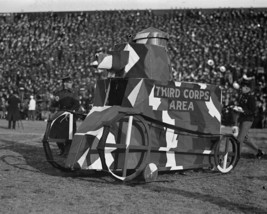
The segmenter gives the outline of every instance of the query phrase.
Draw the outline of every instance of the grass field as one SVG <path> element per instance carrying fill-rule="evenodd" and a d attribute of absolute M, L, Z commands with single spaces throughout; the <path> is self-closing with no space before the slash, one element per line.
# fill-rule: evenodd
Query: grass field
<path fill-rule="evenodd" d="M 12 130 L 7 129 L 7 121 L 0 119 L 0 213 L 6 214 L 47 213 L 51 214 L 62 213 L 134 213 L 138 214 L 143 213 L 163 214 L 170 213 L 267 213 L 267 158 L 260 160 L 242 156 L 237 166 L 230 174 L 224 174 L 208 171 L 188 171 L 184 174 L 178 173 L 170 173 L 160 174 L 156 182 L 149 183 L 135 182 L 124 184 L 114 180 L 110 175 L 103 173 L 95 173 L 69 174 L 61 172 L 55 169 L 46 161 L 41 142 L 46 125 L 44 121 L 22 121 L 19 128 Z"/>

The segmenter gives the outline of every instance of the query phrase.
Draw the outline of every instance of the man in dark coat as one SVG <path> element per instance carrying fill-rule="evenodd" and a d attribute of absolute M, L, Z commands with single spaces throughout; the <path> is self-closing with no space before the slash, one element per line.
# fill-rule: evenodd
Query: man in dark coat
<path fill-rule="evenodd" d="M 73 88 L 73 82 L 71 76 L 67 76 L 63 78 L 62 79 L 62 88 L 61 88 L 54 93 L 55 97 L 55 101 L 52 103 L 52 107 L 56 109 L 57 110 L 63 111 L 66 110 L 72 110 L 77 111 L 79 108 L 79 99 L 77 91 L 76 92 Z"/>
<path fill-rule="evenodd" d="M 240 143 L 244 143 L 254 150 L 256 152 L 256 157 L 260 159 L 264 154 L 262 150 L 258 148 L 256 144 L 253 142 L 249 140 L 248 135 L 249 130 L 251 127 L 255 118 L 256 107 L 256 103 L 255 96 L 252 89 L 253 89 L 253 82 L 249 80 L 243 80 L 241 84 L 241 93 L 239 97 L 238 104 L 240 109 L 239 124 L 239 133 L 237 137 L 237 138 Z"/>
<path fill-rule="evenodd" d="M 11 92 L 10 96 L 8 100 L 8 105 L 7 109 L 8 111 L 7 117 L 8 123 L 8 128 L 11 129 L 11 125 L 14 130 L 16 127 L 16 121 L 20 120 L 20 112 L 19 108 L 20 108 L 21 101 L 18 96 L 18 94 L 19 93 L 15 92 L 12 94 Z"/>
<path fill-rule="evenodd" d="M 72 78 L 71 76 L 67 76 L 62 78 L 62 88 L 61 88 L 54 93 L 55 97 L 55 99 L 51 106 L 56 112 L 52 117 L 50 121 L 51 123 L 54 119 L 55 120 L 53 123 L 53 127 L 51 128 L 49 136 L 50 138 L 61 139 L 66 139 L 66 143 L 57 143 L 58 146 L 60 151 L 59 152 L 60 155 L 64 153 L 70 145 L 67 139 L 69 138 L 69 118 L 63 115 L 61 116 L 62 113 L 67 110 L 70 110 L 74 112 L 78 111 L 80 106 L 78 93 L 73 88 L 73 83 Z M 76 123 L 77 117 L 76 119 L 74 115 L 73 124 L 73 133 L 77 132 L 76 131 Z"/>

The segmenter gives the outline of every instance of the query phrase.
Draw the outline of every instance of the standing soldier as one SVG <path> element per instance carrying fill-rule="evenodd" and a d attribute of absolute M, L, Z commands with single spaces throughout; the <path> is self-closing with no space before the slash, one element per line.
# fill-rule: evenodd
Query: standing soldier
<path fill-rule="evenodd" d="M 53 102 L 51 107 L 55 109 L 56 113 L 54 114 L 50 120 L 50 125 L 52 121 L 58 117 L 62 117 L 62 119 L 58 120 L 56 120 L 53 124 L 53 129 L 51 129 L 49 136 L 50 138 L 67 139 L 68 139 L 69 135 L 69 118 L 65 116 L 61 116 L 62 113 L 67 110 L 72 111 L 74 112 L 79 110 L 79 100 L 78 93 L 73 88 L 73 84 L 72 77 L 69 75 L 63 78 L 62 79 L 62 86 L 59 91 L 58 89 L 55 93 L 55 101 Z M 70 145 L 70 142 L 66 141 L 65 143 L 57 143 L 58 146 L 60 151 L 59 150 L 59 155 L 66 153 Z M 76 131 L 76 123 L 77 117 L 76 119 L 74 115 L 73 124 L 73 133 L 77 132 Z"/>
<path fill-rule="evenodd" d="M 63 78 L 62 79 L 62 88 L 61 88 L 55 92 L 55 100 L 52 104 L 52 108 L 53 106 L 55 109 L 60 111 L 69 110 L 77 111 L 79 108 L 79 99 L 77 91 L 76 92 L 73 88 L 73 83 L 72 79 L 70 75 L 67 76 Z"/>
<path fill-rule="evenodd" d="M 256 107 L 256 103 L 255 96 L 253 93 L 252 88 L 252 84 L 251 80 L 243 80 L 241 84 L 241 93 L 239 98 L 238 103 L 240 109 L 239 124 L 239 133 L 237 137 L 237 138 L 240 143 L 244 143 L 254 150 L 256 152 L 256 156 L 259 160 L 264 154 L 262 150 L 258 148 L 256 144 L 248 139 L 248 134 L 249 130 L 251 127 L 255 118 Z"/>

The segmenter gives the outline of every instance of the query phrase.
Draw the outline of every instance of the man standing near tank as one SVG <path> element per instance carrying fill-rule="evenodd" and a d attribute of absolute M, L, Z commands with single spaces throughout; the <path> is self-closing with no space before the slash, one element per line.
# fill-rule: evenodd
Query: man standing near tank
<path fill-rule="evenodd" d="M 79 101 L 79 97 L 77 91 L 74 90 L 72 76 L 69 75 L 62 78 L 62 87 L 54 93 L 55 99 L 51 106 L 56 112 L 52 117 L 49 122 L 51 123 L 55 118 L 59 116 L 65 111 L 72 111 L 74 112 L 78 111 L 80 106 Z M 61 115 L 62 119 L 63 120 L 57 120 L 53 125 L 53 129 L 51 129 L 49 137 L 53 138 L 64 139 L 68 139 L 69 135 L 69 118 Z M 70 147 L 70 143 L 66 140 L 66 142 L 64 143 L 57 143 L 59 150 L 59 155 L 61 155 L 67 152 L 68 148 Z M 76 131 L 76 121 L 77 119 L 74 114 L 73 123 L 73 133 L 77 132 Z"/>
<path fill-rule="evenodd" d="M 255 118 L 256 107 L 256 103 L 255 96 L 253 92 L 253 82 L 250 80 L 246 80 L 246 79 L 241 82 L 241 86 L 240 95 L 238 101 L 238 105 L 240 113 L 238 120 L 239 124 L 239 132 L 237 138 L 237 140 L 241 143 L 243 143 L 250 147 L 250 148 L 256 152 L 256 158 L 260 159 L 263 157 L 264 153 L 261 149 L 259 149 L 257 145 L 252 141 L 248 138 L 248 134 L 251 127 Z"/>

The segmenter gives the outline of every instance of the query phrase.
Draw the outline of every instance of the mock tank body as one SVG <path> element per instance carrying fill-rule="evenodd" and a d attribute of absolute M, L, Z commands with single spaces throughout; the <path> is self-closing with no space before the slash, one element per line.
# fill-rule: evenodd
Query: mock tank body
<path fill-rule="evenodd" d="M 64 166 L 69 169 L 92 170 L 101 170 L 108 171 L 116 178 L 123 181 L 130 180 L 137 176 L 142 172 L 160 171 L 181 170 L 209 167 L 214 165 L 210 160 L 214 158 L 219 170 L 223 172 L 228 172 L 234 167 L 239 157 L 238 155 L 239 147 L 234 139 L 230 136 L 231 147 L 234 154 L 230 162 L 226 158 L 222 167 L 219 166 L 219 147 L 222 137 L 220 132 L 221 124 L 221 90 L 218 86 L 200 83 L 173 81 L 172 72 L 167 47 L 169 35 L 163 31 L 150 27 L 136 34 L 132 42 L 115 45 L 114 50 L 98 56 L 98 69 L 105 69 L 111 74 L 112 78 L 98 80 L 96 86 L 94 104 L 91 110 L 74 135 L 72 141 L 71 147 Z"/>

